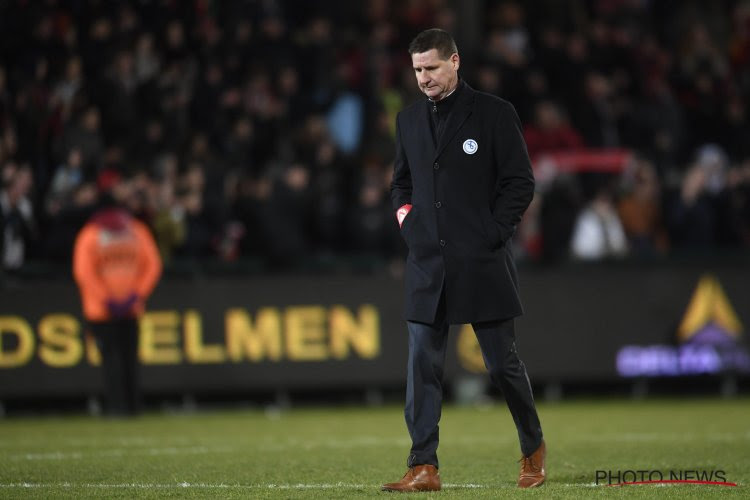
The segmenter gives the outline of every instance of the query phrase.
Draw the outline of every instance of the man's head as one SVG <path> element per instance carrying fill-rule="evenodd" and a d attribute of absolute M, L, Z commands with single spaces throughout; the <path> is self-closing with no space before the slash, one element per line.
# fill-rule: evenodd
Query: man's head
<path fill-rule="evenodd" d="M 439 29 L 430 29 L 422 32 L 411 42 L 408 49 L 411 56 L 414 71 L 420 90 L 433 100 L 440 100 L 453 91 L 459 81 L 457 72 L 460 65 L 460 60 L 455 42 L 449 33 Z"/>

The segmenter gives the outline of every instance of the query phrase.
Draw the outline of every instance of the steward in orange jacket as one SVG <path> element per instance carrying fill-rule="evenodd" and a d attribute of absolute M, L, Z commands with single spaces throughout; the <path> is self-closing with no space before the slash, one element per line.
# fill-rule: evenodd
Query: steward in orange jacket
<path fill-rule="evenodd" d="M 94 337 L 101 352 L 107 414 L 117 416 L 132 416 L 140 411 L 140 388 L 138 372 L 138 318 L 144 311 L 146 299 L 150 296 L 161 274 L 162 264 L 156 245 L 147 227 L 124 210 L 115 206 L 107 206 L 96 213 L 80 231 L 75 242 L 73 258 L 73 274 L 79 287 L 88 330 Z"/>
<path fill-rule="evenodd" d="M 74 253 L 73 273 L 80 290 L 85 318 L 90 321 L 105 321 L 120 317 L 137 316 L 143 313 L 145 301 L 152 292 L 160 277 L 162 266 L 158 250 L 147 227 L 124 210 L 115 207 L 105 209 L 95 214 L 79 233 L 75 242 Z"/>

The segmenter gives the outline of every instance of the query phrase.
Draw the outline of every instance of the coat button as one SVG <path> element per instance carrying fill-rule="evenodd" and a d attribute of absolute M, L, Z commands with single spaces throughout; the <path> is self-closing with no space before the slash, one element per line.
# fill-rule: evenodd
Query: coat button
<path fill-rule="evenodd" d="M 442 239 L 439 242 L 440 246 L 443 247 L 446 245 L 446 241 Z"/>
<path fill-rule="evenodd" d="M 433 165 L 434 170 L 438 170 L 440 167 L 439 163 L 435 162 Z"/>
<path fill-rule="evenodd" d="M 436 201 L 438 202 L 435 202 L 435 207 L 437 208 L 441 208 L 442 204 L 440 201 Z"/>

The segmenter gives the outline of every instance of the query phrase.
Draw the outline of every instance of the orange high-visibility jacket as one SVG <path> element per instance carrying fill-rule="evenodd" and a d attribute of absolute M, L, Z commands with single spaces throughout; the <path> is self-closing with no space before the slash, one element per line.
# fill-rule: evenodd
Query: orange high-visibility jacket
<path fill-rule="evenodd" d="M 90 321 L 105 321 L 111 319 L 106 303 L 109 300 L 123 300 L 133 293 L 137 294 L 139 299 L 133 310 L 138 316 L 144 311 L 145 301 L 152 292 L 157 283 L 161 273 L 162 265 L 158 250 L 151 234 L 146 226 L 123 210 L 117 209 L 107 209 L 95 215 L 80 231 L 75 242 L 73 260 L 73 273 L 81 294 L 84 317 Z"/>

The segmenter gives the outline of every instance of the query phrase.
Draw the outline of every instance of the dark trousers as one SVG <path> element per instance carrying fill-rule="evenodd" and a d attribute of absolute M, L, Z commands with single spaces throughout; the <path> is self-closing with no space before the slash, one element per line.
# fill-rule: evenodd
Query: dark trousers
<path fill-rule="evenodd" d="M 412 447 L 407 463 L 409 467 L 424 464 L 438 465 L 437 453 L 443 389 L 442 384 L 449 326 L 445 319 L 440 319 L 432 325 L 408 321 L 409 349 L 405 418 L 412 441 Z M 502 391 L 517 429 L 522 453 L 528 457 L 538 448 L 542 440 L 542 431 L 525 366 L 518 356 L 515 343 L 514 319 L 472 324 L 480 346 L 486 367 L 493 383 Z M 445 317 L 439 311 L 438 318 Z"/>
<path fill-rule="evenodd" d="M 128 318 L 102 322 L 90 322 L 89 327 L 95 338 L 102 357 L 105 391 L 105 412 L 109 415 L 124 416 L 137 414 L 140 409 L 140 392 L 137 355 L 138 345 L 138 324 L 136 319 Z"/>

